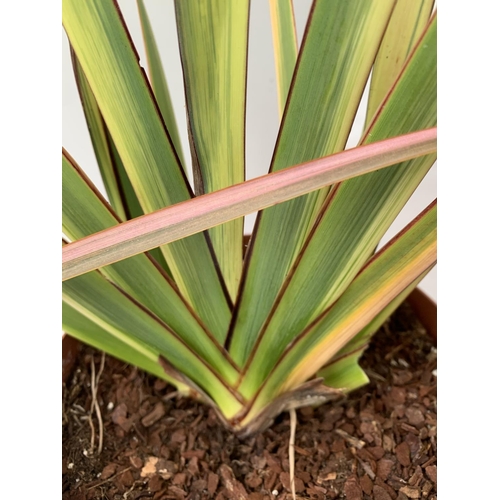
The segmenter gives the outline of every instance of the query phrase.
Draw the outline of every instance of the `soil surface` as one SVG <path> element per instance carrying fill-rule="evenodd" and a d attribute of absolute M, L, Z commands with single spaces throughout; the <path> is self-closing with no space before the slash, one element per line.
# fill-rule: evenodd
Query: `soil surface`
<path fill-rule="evenodd" d="M 204 499 L 227 500 L 291 500 L 288 447 L 290 433 L 288 412 L 277 418 L 273 426 L 256 437 L 240 440 L 224 429 L 211 409 L 186 399 L 176 399 L 173 387 L 107 355 L 97 385 L 97 398 L 104 425 L 102 453 L 97 455 L 99 429 L 95 408 L 92 414 L 94 433 L 94 452 L 91 448 L 92 429 L 88 418 L 92 404 L 91 375 L 93 362 L 96 377 L 103 358 L 99 352 L 85 346 L 81 352 L 72 374 L 63 389 L 63 499 L 149 499 L 194 500 Z M 410 308 L 405 303 L 375 336 L 361 363 L 372 380 L 370 384 L 350 394 L 345 402 L 298 410 L 295 449 L 295 481 L 297 498 L 367 500 L 437 499 L 436 426 L 436 352 L 432 341 L 414 317 Z"/>

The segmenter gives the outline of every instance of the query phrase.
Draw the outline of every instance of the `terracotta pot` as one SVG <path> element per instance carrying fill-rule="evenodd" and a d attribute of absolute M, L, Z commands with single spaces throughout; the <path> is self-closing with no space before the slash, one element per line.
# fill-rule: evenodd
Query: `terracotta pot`
<path fill-rule="evenodd" d="M 437 306 L 435 302 L 422 291 L 418 287 L 408 296 L 407 301 L 411 306 L 415 314 L 427 331 L 433 338 L 436 343 L 437 341 Z"/>

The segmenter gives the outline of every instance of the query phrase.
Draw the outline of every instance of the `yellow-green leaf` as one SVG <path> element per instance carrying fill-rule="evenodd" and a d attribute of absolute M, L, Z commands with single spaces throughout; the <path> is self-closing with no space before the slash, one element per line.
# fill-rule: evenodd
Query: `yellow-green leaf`
<path fill-rule="evenodd" d="M 342 390 L 347 393 L 365 385 L 371 381 L 359 364 L 359 360 L 364 352 L 364 348 L 359 350 L 349 353 L 335 360 L 319 372 L 318 376 L 324 378 L 324 384 L 330 387 Z"/>
<path fill-rule="evenodd" d="M 374 251 L 380 240 L 434 162 L 436 155 L 429 155 L 395 165 L 391 167 L 346 181 L 336 186 L 329 196 L 315 227 L 288 277 L 273 306 L 272 312 L 261 331 L 255 348 L 247 364 L 246 383 L 250 392 L 255 390 L 273 367 L 286 346 L 326 309 L 339 298 Z M 436 124 L 436 23 L 433 22 L 398 82 L 363 139 L 364 143 L 430 127 Z"/>
<path fill-rule="evenodd" d="M 244 181 L 245 171 L 245 110 L 249 0 L 230 1 L 224 0 L 193 0 L 189 1 L 177 0 L 175 4 L 181 57 L 183 69 L 196 194 L 213 192 Z M 243 259 L 243 219 L 241 218 L 226 224 L 212 228 L 209 232 L 219 264 L 231 297 L 234 301 L 238 288 Z"/>
<path fill-rule="evenodd" d="M 147 81 L 138 61 L 137 55 L 124 25 L 116 3 L 112 0 L 63 0 L 63 24 L 71 44 L 82 67 L 143 210 L 147 213 L 191 198 L 191 192 Z M 230 308 L 226 289 L 212 257 L 209 239 L 206 234 L 199 234 L 161 248 L 177 285 L 185 297 L 217 338 L 221 339 L 225 336 L 230 318 Z"/>
<path fill-rule="evenodd" d="M 217 372 L 231 384 L 237 379 L 237 373 L 224 350 L 191 309 L 169 278 L 155 264 L 147 255 L 141 254 L 102 269 L 102 273 L 142 305 L 151 311 L 174 331 L 200 356 L 212 365 Z M 62 196 L 63 208 L 62 213 L 63 231 L 70 239 L 79 239 L 107 228 L 117 226 L 120 221 L 69 155 L 63 151 L 62 164 L 62 173 L 63 185 Z"/>
<path fill-rule="evenodd" d="M 126 220 L 138 217 L 144 214 L 124 167 L 113 140 L 98 108 L 97 103 L 85 76 L 73 50 L 71 48 L 71 55 L 75 78 L 94 151 L 109 200 L 111 205 L 121 219 Z M 160 249 L 151 249 L 151 254 L 167 273 L 171 275 L 164 257 Z"/>
<path fill-rule="evenodd" d="M 156 41 L 146 9 L 143 0 L 137 0 L 139 14 L 143 36 L 151 84 L 163 119 L 171 138 L 181 165 L 186 169 L 180 138 L 168 86 Z"/>
<path fill-rule="evenodd" d="M 120 359 L 126 363 L 132 364 L 144 370 L 157 377 L 165 380 L 177 387 L 180 392 L 187 394 L 189 393 L 189 388 L 181 384 L 173 378 L 168 376 L 158 361 L 158 352 L 137 339 L 130 338 L 125 342 L 112 335 L 106 330 L 102 328 L 64 302 L 63 301 L 62 306 L 63 329 L 71 336 L 97 349 L 102 350 L 116 358 Z"/>
<path fill-rule="evenodd" d="M 95 271 L 63 283 L 63 300 L 75 310 L 120 340 L 138 350 L 137 340 L 164 357 L 178 370 L 187 376 L 211 396 L 226 417 L 230 417 L 241 408 L 241 404 L 225 382 L 215 373 L 213 368 L 198 356 L 162 321 L 130 298 L 117 287 L 109 282 L 99 272 Z M 143 355 L 148 353 L 143 349 Z"/>
<path fill-rule="evenodd" d="M 278 96 L 278 106 L 280 119 L 283 113 L 288 95 L 289 90 L 297 59 L 297 39 L 292 0 L 269 0 L 273 38 Z"/>
<path fill-rule="evenodd" d="M 434 201 L 424 212 L 385 247 L 372 258 L 335 304 L 331 307 L 290 344 L 258 392 L 248 412 L 242 415 L 239 425 L 243 426 L 261 412 L 265 406 L 279 395 L 293 389 L 310 378 L 367 325 L 387 306 L 422 274 L 434 266 L 437 258 L 436 230 L 437 216 L 437 206 Z M 240 392 L 246 393 L 241 385 Z"/>
<path fill-rule="evenodd" d="M 404 64 L 428 23 L 434 0 L 397 0 L 396 4 L 378 53 L 373 70 L 370 88 L 366 120 L 365 124 L 369 124 L 376 110 L 396 80 Z"/>
<path fill-rule="evenodd" d="M 373 3 L 362 0 L 317 0 L 313 5 L 305 35 L 273 158 L 271 170 L 277 171 L 296 164 L 337 152 L 344 148 L 369 73 L 394 4 L 394 0 L 379 0 Z M 266 210 L 259 214 L 245 264 L 242 288 L 237 303 L 237 315 L 231 333 L 230 353 L 239 365 L 246 361 L 284 280 L 300 250 L 328 190 L 322 190 Z"/>
<path fill-rule="evenodd" d="M 111 139 L 108 134 L 107 129 L 97 104 L 80 65 L 75 55 L 73 50 L 71 50 L 71 55 L 75 79 L 92 144 L 103 182 L 111 205 L 119 217 L 123 220 L 130 219 L 127 215 L 127 208 L 124 202 L 116 163 L 109 144 L 108 139 Z"/>
<path fill-rule="evenodd" d="M 319 371 L 317 376 L 323 378 L 326 385 L 343 390 L 347 392 L 356 389 L 369 381 L 368 377 L 364 373 L 358 362 L 367 346 L 371 336 L 381 327 L 428 273 L 426 271 L 393 300 L 365 327 L 334 356 L 332 360 Z"/>

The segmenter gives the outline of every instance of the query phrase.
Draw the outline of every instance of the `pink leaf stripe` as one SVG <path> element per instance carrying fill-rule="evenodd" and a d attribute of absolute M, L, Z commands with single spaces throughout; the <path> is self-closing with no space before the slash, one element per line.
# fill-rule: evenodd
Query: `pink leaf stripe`
<path fill-rule="evenodd" d="M 63 280 L 71 278 L 213 227 L 231 220 L 294 198 L 329 185 L 423 155 L 435 153 L 437 145 L 437 128 L 432 128 L 358 147 L 270 174 L 180 203 L 134 219 L 69 244 L 63 247 Z"/>

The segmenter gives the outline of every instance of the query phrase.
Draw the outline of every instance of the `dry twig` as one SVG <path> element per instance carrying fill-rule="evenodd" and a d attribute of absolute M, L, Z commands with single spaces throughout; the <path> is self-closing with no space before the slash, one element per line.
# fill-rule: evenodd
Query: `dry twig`
<path fill-rule="evenodd" d="M 290 481 L 290 487 L 292 495 L 293 500 L 296 500 L 295 483 L 294 477 L 295 461 L 295 444 L 296 422 L 297 421 L 295 408 L 289 411 L 290 415 L 290 429 L 289 452 L 289 457 Z"/>
<path fill-rule="evenodd" d="M 95 488 L 114 480 L 116 477 L 126 472 L 132 468 L 130 467 L 127 468 L 119 472 L 107 479 L 98 483 L 87 488 L 87 491 L 89 491 Z"/>
<path fill-rule="evenodd" d="M 89 417 L 88 419 L 91 429 L 91 437 L 90 454 L 92 455 L 94 451 L 95 431 L 92 419 L 92 415 L 94 408 L 98 422 L 99 430 L 99 440 L 97 454 L 101 453 L 103 446 L 103 422 L 99 404 L 97 398 L 97 391 L 99 380 L 104 368 L 105 356 L 104 351 L 101 356 L 101 361 L 99 371 L 96 378 L 95 371 L 95 364 L 93 354 L 91 360 L 91 387 L 92 399 Z"/>

